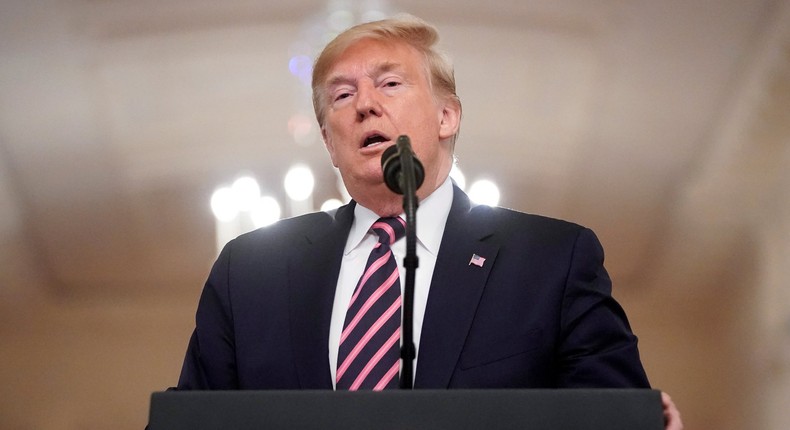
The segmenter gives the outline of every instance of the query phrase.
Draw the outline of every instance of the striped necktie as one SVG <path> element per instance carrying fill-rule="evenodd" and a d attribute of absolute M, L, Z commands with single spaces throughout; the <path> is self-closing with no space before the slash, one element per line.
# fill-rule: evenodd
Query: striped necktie
<path fill-rule="evenodd" d="M 364 271 L 356 287 L 348 308 L 340 341 L 336 385 L 337 389 L 360 390 L 394 388 L 398 386 L 401 311 L 401 297 L 399 275 L 396 261 L 390 248 L 393 243 L 405 235 L 405 221 L 399 217 L 379 218 L 370 228 L 380 239 L 371 252 Z"/>

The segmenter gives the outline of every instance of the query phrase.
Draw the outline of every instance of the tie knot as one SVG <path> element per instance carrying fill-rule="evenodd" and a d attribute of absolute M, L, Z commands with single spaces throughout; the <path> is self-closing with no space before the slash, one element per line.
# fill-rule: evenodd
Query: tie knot
<path fill-rule="evenodd" d="M 405 221 L 399 217 L 387 217 L 378 219 L 371 228 L 379 237 L 379 242 L 384 244 L 391 245 L 396 241 L 405 235 Z"/>

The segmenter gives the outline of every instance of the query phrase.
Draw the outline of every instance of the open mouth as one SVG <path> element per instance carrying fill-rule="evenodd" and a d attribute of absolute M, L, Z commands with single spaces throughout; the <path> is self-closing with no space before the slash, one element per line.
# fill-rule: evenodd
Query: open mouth
<path fill-rule="evenodd" d="M 365 138 L 362 144 L 362 147 L 372 147 L 381 144 L 381 143 L 389 141 L 390 139 L 380 134 L 376 133 L 369 136 Z"/>

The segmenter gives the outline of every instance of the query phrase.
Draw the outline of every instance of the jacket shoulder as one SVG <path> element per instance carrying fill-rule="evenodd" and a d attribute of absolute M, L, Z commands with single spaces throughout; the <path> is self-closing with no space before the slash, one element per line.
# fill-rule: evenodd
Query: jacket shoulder
<path fill-rule="evenodd" d="M 509 234 L 520 234 L 527 233 L 540 236 L 547 235 L 552 236 L 561 235 L 569 235 L 576 236 L 583 230 L 589 229 L 576 223 L 557 218 L 522 212 L 507 208 L 479 205 L 471 208 L 469 216 L 476 221 L 487 225 L 494 230 Z"/>
<path fill-rule="evenodd" d="M 237 250 L 265 250 L 269 248 L 277 248 L 282 249 L 283 246 L 289 247 L 293 245 L 317 240 L 326 235 L 339 229 L 350 228 L 351 217 L 349 217 L 349 211 L 353 215 L 353 207 L 346 205 L 334 211 L 326 212 L 315 212 L 280 220 L 270 225 L 240 235 L 228 243 L 225 247 Z"/>

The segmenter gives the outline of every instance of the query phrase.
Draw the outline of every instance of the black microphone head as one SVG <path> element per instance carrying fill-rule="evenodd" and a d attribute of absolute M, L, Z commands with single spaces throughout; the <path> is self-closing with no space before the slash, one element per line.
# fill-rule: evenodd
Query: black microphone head
<path fill-rule="evenodd" d="M 421 186 L 424 181 L 424 169 L 421 163 L 416 157 L 411 149 L 410 140 L 407 135 L 400 135 L 397 140 L 396 145 L 391 146 L 384 151 L 381 161 L 384 180 L 389 189 L 398 194 L 404 194 L 403 185 L 403 173 L 402 158 L 407 157 L 411 160 L 414 172 L 415 186 L 415 191 Z"/>
<path fill-rule="evenodd" d="M 399 175 L 401 171 L 400 153 L 397 145 L 392 145 L 386 149 L 382 155 L 381 161 L 383 176 L 385 183 L 389 189 L 398 194 L 403 194 L 399 182 Z"/>

